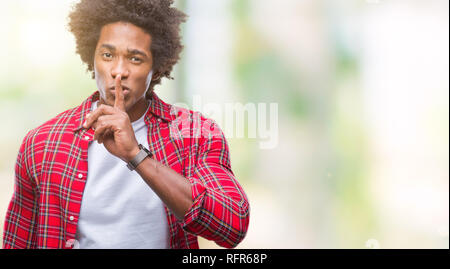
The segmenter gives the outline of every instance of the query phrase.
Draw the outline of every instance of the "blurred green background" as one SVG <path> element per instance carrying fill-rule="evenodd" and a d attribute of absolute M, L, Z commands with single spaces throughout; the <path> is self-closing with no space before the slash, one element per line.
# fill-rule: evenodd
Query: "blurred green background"
<path fill-rule="evenodd" d="M 260 138 L 240 138 L 227 131 L 233 170 L 246 191 L 251 205 L 250 227 L 247 236 L 238 248 L 449 248 L 449 2 L 444 0 L 215 0 L 178 0 L 175 4 L 189 15 L 188 22 L 183 25 L 184 53 L 174 73 L 175 81 L 164 80 L 156 91 L 165 102 L 193 104 L 193 95 L 201 96 L 203 104 L 250 103 L 278 103 L 278 144 L 270 149 L 261 149 Z M 0 137 L 0 212 L 1 230 L 13 187 L 15 159 L 22 139 L 28 131 L 63 111 L 78 105 L 97 88 L 75 51 L 75 41 L 67 29 L 67 15 L 74 0 L 2 1 L 0 12 L 0 110 L 2 131 Z M 218 248 L 213 242 L 200 240 L 202 248 Z M 201 111 L 219 121 L 220 115 Z"/>

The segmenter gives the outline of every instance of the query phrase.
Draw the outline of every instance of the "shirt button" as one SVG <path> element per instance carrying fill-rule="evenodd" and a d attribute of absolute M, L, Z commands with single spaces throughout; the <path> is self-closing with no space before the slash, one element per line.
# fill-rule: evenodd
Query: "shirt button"
<path fill-rule="evenodd" d="M 70 239 L 66 241 L 66 246 L 65 244 L 66 248 L 70 248 L 73 247 L 75 240 L 74 239 Z"/>
<path fill-rule="evenodd" d="M 78 178 L 81 179 L 83 178 L 83 174 L 79 173 L 81 174 L 78 174 Z"/>
<path fill-rule="evenodd" d="M 70 216 L 69 219 L 71 221 L 75 220 L 74 219 L 74 216 Z"/>

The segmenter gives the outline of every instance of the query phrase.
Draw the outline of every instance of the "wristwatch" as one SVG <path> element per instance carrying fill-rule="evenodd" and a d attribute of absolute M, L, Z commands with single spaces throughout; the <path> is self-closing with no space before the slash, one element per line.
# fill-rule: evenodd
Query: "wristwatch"
<path fill-rule="evenodd" d="M 150 159 L 153 155 L 150 151 L 143 146 L 144 145 L 139 144 L 139 148 L 140 150 L 138 154 L 130 161 L 128 162 L 127 167 L 132 171 L 134 171 L 139 164 L 147 157 L 150 157 Z"/>

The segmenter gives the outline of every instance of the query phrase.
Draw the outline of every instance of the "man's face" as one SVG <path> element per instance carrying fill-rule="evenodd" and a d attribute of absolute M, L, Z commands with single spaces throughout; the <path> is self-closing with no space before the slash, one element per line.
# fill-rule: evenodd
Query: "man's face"
<path fill-rule="evenodd" d="M 126 110 L 135 109 L 142 104 L 146 104 L 145 95 L 151 82 L 153 59 L 150 49 L 152 40 L 150 35 L 140 28 L 130 23 L 116 22 L 104 26 L 101 30 L 100 37 L 96 47 L 94 62 L 95 79 L 100 93 L 101 103 L 113 106 L 115 98 L 114 80 L 117 75 L 121 75 Z"/>

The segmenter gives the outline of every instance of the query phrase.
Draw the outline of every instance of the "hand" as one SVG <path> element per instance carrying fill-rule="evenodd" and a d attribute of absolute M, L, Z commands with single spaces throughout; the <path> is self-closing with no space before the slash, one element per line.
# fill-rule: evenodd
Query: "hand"
<path fill-rule="evenodd" d="M 102 104 L 94 111 L 88 115 L 84 124 L 83 127 L 87 129 L 92 126 L 95 131 L 94 140 L 97 140 L 99 144 L 103 144 L 110 153 L 122 159 L 123 161 L 128 162 L 138 154 L 139 150 L 138 144 L 128 115 L 125 110 L 124 96 L 121 84 L 121 76 L 117 75 L 115 81 L 115 103 L 113 107 Z"/>

